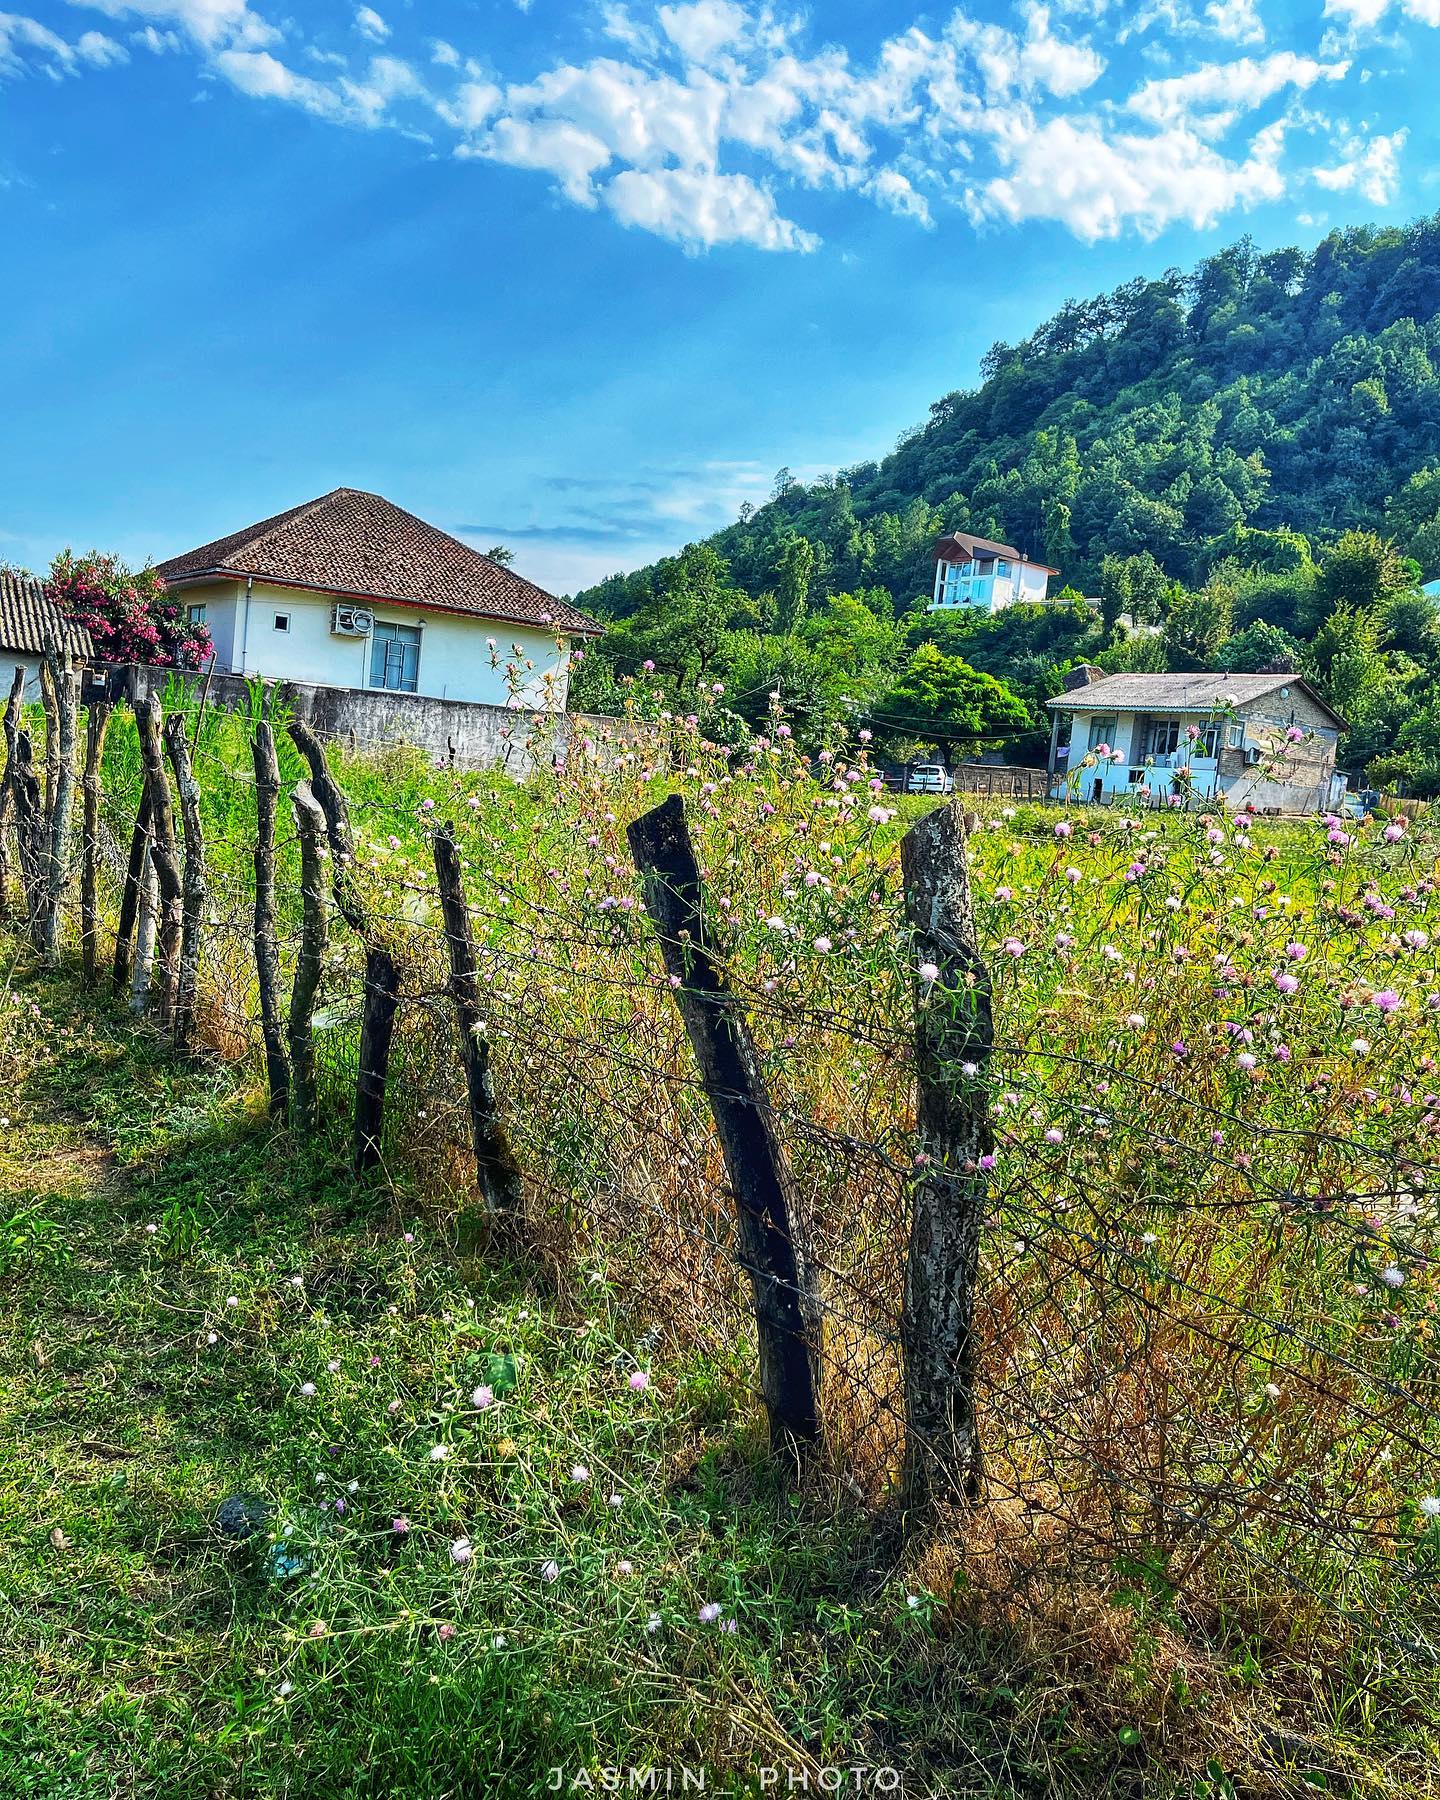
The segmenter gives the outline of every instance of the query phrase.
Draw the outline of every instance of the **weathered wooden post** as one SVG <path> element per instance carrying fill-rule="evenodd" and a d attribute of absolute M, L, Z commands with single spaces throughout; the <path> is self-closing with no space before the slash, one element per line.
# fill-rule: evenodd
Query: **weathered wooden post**
<path fill-rule="evenodd" d="M 75 756 L 79 706 L 79 682 L 68 652 L 62 654 L 51 645 L 45 649 L 44 659 L 50 703 L 47 707 L 47 777 L 49 808 L 46 820 L 46 871 L 45 892 L 37 945 L 47 966 L 58 965 L 62 902 L 71 875 L 70 836 L 75 784 Z"/>
<path fill-rule="evenodd" d="M 45 839 L 40 782 L 34 770 L 33 748 L 29 733 L 21 726 L 16 733 L 14 751 L 10 767 L 10 786 L 16 814 L 17 851 L 23 892 L 26 930 L 34 939 L 45 897 L 46 876 Z"/>
<path fill-rule="evenodd" d="M 137 1016 L 144 1014 L 149 1001 L 155 952 L 159 906 L 159 885 L 154 865 L 152 841 L 148 837 L 144 843 L 144 856 L 139 875 L 133 966 L 130 972 L 130 1009 Z"/>
<path fill-rule="evenodd" d="M 280 775 L 273 731 L 268 719 L 261 717 L 255 724 L 252 749 L 256 786 L 257 832 L 254 854 L 255 887 L 253 934 L 267 1080 L 270 1117 L 282 1123 L 289 1119 L 290 1073 L 285 1044 L 275 912 L 275 835 L 277 803 L 280 790 Z"/>
<path fill-rule="evenodd" d="M 816 1440 L 820 1427 L 818 1404 L 822 1312 L 812 1273 L 796 1232 L 798 1194 L 780 1141 L 760 1062 L 747 1021 L 709 950 L 702 909 L 700 876 L 681 797 L 673 796 L 627 827 L 632 856 L 642 877 L 645 899 L 715 1121 L 737 1210 L 740 1262 L 752 1282 L 757 1328 L 761 1393 L 769 1416 L 772 1445 L 777 1449 Z"/>
<path fill-rule="evenodd" d="M 140 707 L 137 715 L 141 753 L 150 801 L 150 832 L 149 857 L 159 892 L 158 948 L 159 1000 L 158 1012 L 161 1024 L 169 1026 L 175 1015 L 183 918 L 183 890 L 176 844 L 172 799 L 162 753 L 163 708 L 159 697 L 152 693 Z"/>
<path fill-rule="evenodd" d="M 143 883 L 146 877 L 150 836 L 150 785 L 145 781 L 138 804 L 136 822 L 132 836 L 118 914 L 115 947 L 112 965 L 112 984 L 116 995 L 123 995 L 130 986 L 131 976 L 132 941 Z"/>
<path fill-rule="evenodd" d="M 0 779 L 0 918 L 8 922 L 10 915 L 8 884 L 9 863 L 6 830 L 9 813 L 14 809 L 12 787 L 16 747 L 26 674 L 24 666 L 17 666 L 3 716 L 3 728 L 6 756 L 4 772 Z M 25 905 L 22 892 L 22 910 Z M 17 841 L 19 827 L 17 819 Z"/>
<path fill-rule="evenodd" d="M 434 835 L 434 856 L 451 969 L 450 990 L 458 1019 L 467 1084 L 472 1140 L 479 1184 L 490 1213 L 516 1217 L 523 1204 L 523 1182 L 500 1117 L 490 1059 L 490 1048 L 480 1001 L 477 968 L 453 823 L 446 823 Z"/>
<path fill-rule="evenodd" d="M 82 782 L 83 829 L 81 884 L 81 933 L 82 981 L 88 988 L 97 982 L 98 953 L 98 881 L 100 816 L 103 798 L 103 758 L 111 711 L 108 699 L 92 701 L 87 711 L 85 761 Z"/>
<path fill-rule="evenodd" d="M 328 938 L 328 907 L 323 876 L 325 816 L 306 783 L 301 781 L 292 794 L 301 858 L 302 928 L 292 988 L 287 1036 L 293 1079 L 293 1100 L 296 1123 L 302 1131 L 313 1132 L 318 1118 L 313 1031 L 314 1005 L 322 977 Z"/>
<path fill-rule="evenodd" d="M 175 1042 L 183 1049 L 193 1045 L 207 888 L 204 838 L 200 810 L 200 790 L 194 773 L 184 714 L 177 711 L 166 720 L 164 734 L 166 751 L 174 775 L 180 807 L 184 853 L 182 880 L 181 933 L 173 1027 Z"/>
<path fill-rule="evenodd" d="M 364 943 L 366 959 L 352 1158 L 357 1176 L 373 1169 L 380 1161 L 384 1106 L 390 1051 L 399 999 L 399 975 L 391 954 L 372 925 L 355 881 L 354 840 L 344 795 L 330 773 L 321 743 L 303 721 L 296 719 L 289 723 L 290 735 L 311 769 L 311 792 L 325 815 L 332 867 L 332 888 L 339 913 Z"/>
<path fill-rule="evenodd" d="M 976 1422 L 974 1321 L 980 1240 L 989 1182 L 982 1161 L 992 1144 L 988 1099 L 988 1063 L 994 1046 L 990 979 L 976 937 L 964 848 L 967 822 L 954 801 L 922 817 L 900 843 L 905 905 L 912 936 L 919 1144 L 923 1158 L 915 1182 L 901 1325 L 907 1433 L 904 1472 L 906 1498 L 920 1512 L 943 1500 L 972 1500 L 979 1492 L 981 1461 Z"/>

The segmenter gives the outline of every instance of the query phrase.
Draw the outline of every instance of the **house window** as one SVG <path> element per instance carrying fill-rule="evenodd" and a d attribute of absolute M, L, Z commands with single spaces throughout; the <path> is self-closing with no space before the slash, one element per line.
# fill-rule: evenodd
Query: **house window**
<path fill-rule="evenodd" d="M 1114 748 L 1117 723 L 1116 717 L 1098 717 L 1091 720 L 1089 728 L 1088 749 L 1092 751 L 1102 744 Z"/>
<path fill-rule="evenodd" d="M 291 614 L 283 612 L 277 612 L 274 616 L 274 629 L 279 632 L 290 632 Z"/>
<path fill-rule="evenodd" d="M 1011 572 L 1011 566 L 1008 561 L 1002 560 L 997 560 L 996 565 L 996 574 L 1002 578 L 1008 578 Z"/>
<path fill-rule="evenodd" d="M 1199 738 L 1195 741 L 1194 754 L 1199 758 L 1213 760 L 1218 756 L 1220 728 L 1216 723 L 1201 728 Z"/>
<path fill-rule="evenodd" d="M 190 605 L 187 609 L 187 621 L 193 626 L 203 626 L 206 622 L 206 607 L 204 603 Z"/>
<path fill-rule="evenodd" d="M 372 638 L 371 687 L 413 693 L 417 691 L 421 633 L 420 627 L 376 621 Z"/>
<path fill-rule="evenodd" d="M 1147 754 L 1156 757 L 1170 755 L 1178 748 L 1181 732 L 1181 725 L 1178 719 L 1155 719 L 1150 726 L 1147 743 Z"/>

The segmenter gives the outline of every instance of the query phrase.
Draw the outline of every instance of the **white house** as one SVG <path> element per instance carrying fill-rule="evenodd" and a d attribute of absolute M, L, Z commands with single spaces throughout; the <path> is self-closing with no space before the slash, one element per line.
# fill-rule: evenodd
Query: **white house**
<path fill-rule="evenodd" d="M 25 669 L 24 699 L 31 701 L 40 698 L 40 668 L 47 641 L 62 649 L 68 649 L 77 662 L 87 661 L 95 654 L 88 630 L 67 620 L 46 585 L 33 576 L 20 571 L 0 569 L 0 699 L 8 696 L 17 666 Z"/>
<path fill-rule="evenodd" d="M 935 548 L 936 572 L 930 612 L 957 609 L 992 614 L 1019 602 L 1039 603 L 1047 600 L 1049 579 L 1060 571 L 1030 560 L 1014 547 L 958 531 L 939 539 Z"/>
<path fill-rule="evenodd" d="M 1124 801 L 1161 806 L 1174 799 L 1223 800 L 1227 806 L 1296 812 L 1326 809 L 1338 803 L 1346 782 L 1335 771 L 1339 735 L 1346 722 L 1295 674 L 1104 674 L 1092 665 L 1083 665 L 1066 676 L 1066 691 L 1047 703 L 1053 718 L 1049 767 L 1055 792 L 1087 803 Z"/>
<path fill-rule="evenodd" d="M 376 494 L 343 488 L 162 563 L 158 572 L 213 637 L 216 672 L 366 690 L 385 690 L 444 699 L 558 711 L 566 709 L 571 639 L 598 636 L 602 627 L 573 607 Z"/>

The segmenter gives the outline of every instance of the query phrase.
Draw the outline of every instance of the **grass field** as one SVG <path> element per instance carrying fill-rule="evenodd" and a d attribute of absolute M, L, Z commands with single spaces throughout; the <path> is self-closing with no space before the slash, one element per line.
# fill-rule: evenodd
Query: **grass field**
<path fill-rule="evenodd" d="M 923 1539 L 902 1536 L 891 1500 L 898 1447 L 896 1327 L 913 1148 L 908 1046 L 914 972 L 900 925 L 895 846 L 915 810 L 873 794 L 863 756 L 806 765 L 780 735 L 737 769 L 681 733 L 669 773 L 576 763 L 523 789 L 394 756 L 343 763 L 360 837 L 358 877 L 403 966 L 405 992 L 382 1180 L 357 1190 L 343 1162 L 358 966 L 338 930 L 322 1002 L 328 1123 L 306 1143 L 267 1124 L 256 1066 L 247 928 L 253 804 L 239 732 L 211 725 L 199 757 L 213 867 L 204 1057 L 181 1063 L 141 1023 L 35 968 L 13 941 L 0 1053 L 3 1317 L 1 1793 L 36 1795 L 429 1795 L 542 1792 L 553 1769 L 707 1766 L 709 1792 L 764 1791 L 764 1770 L 897 1769 L 911 1795 L 1429 1793 L 1440 1747 L 1435 1230 L 1437 1007 L 1435 846 L 1423 822 L 1345 826 L 994 808 L 971 843 L 977 919 L 996 980 L 994 1215 L 985 1246 L 981 1410 L 987 1457 L 985 1504 Z M 825 1456 L 791 1482 L 766 1457 L 720 1161 L 637 898 L 622 827 L 669 787 L 686 792 L 733 981 L 746 999 L 827 1281 Z M 482 1249 L 427 852 L 433 820 L 457 818 L 492 1015 L 497 1075 L 531 1193 L 531 1239 L 507 1259 Z M 117 843 L 134 797 L 133 743 L 117 719 L 107 777 Z M 227 1539 L 215 1519 L 228 1496 L 253 1496 L 253 1535 Z M 293 846 L 281 852 L 286 941 L 296 918 Z"/>

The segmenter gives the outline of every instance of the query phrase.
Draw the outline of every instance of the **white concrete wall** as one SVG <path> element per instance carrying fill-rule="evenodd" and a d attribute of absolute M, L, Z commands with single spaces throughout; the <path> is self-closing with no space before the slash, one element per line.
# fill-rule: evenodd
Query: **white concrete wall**
<path fill-rule="evenodd" d="M 254 582 L 246 602 L 245 583 L 216 582 L 181 587 L 177 596 L 183 605 L 205 604 L 219 672 L 364 690 L 370 689 L 371 639 L 337 636 L 331 631 L 334 597 L 276 584 Z M 569 652 L 544 631 L 496 620 L 366 601 L 377 623 L 397 623 L 421 629 L 417 693 L 431 698 L 561 711 L 567 705 Z M 513 698 L 507 668 L 516 664 L 519 696 Z M 277 613 L 289 617 L 289 631 L 276 630 Z"/>

